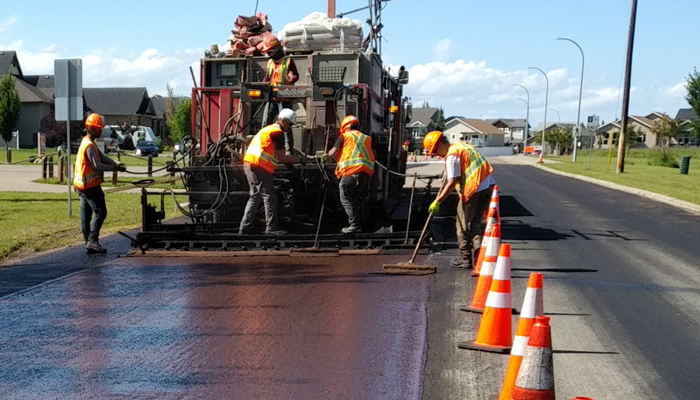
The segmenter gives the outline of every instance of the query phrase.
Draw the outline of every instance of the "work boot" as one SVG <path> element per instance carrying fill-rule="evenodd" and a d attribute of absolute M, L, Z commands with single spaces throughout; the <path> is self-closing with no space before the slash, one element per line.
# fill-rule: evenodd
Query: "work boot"
<path fill-rule="evenodd" d="M 279 229 L 275 229 L 267 230 L 266 229 L 265 234 L 270 235 L 279 236 L 283 236 L 288 234 L 288 232 L 284 230 L 277 228 Z"/>
<path fill-rule="evenodd" d="M 468 269 L 473 268 L 472 259 L 470 258 L 457 257 L 450 261 L 450 266 L 456 268 L 461 268 Z"/>
<path fill-rule="evenodd" d="M 358 233 L 362 232 L 362 228 L 360 226 L 352 225 L 341 229 L 342 234 Z"/>
<path fill-rule="evenodd" d="M 107 253 L 107 250 L 100 245 L 99 242 L 95 241 L 88 241 L 85 247 L 86 253 L 87 254 L 103 254 Z"/>

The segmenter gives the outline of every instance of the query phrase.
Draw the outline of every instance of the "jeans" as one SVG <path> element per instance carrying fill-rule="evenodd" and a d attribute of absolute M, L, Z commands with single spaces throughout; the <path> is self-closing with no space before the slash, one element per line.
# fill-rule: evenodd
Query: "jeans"
<path fill-rule="evenodd" d="M 460 200 L 457 208 L 456 231 L 460 252 L 462 259 L 472 259 L 472 251 L 481 247 L 482 238 L 485 228 L 484 213 L 488 208 L 494 186 L 491 186 L 487 189 L 474 193 L 469 200 L 465 203 Z"/>
<path fill-rule="evenodd" d="M 277 202 L 276 193 L 273 182 L 272 175 L 260 167 L 244 164 L 244 171 L 250 187 L 250 196 L 247 202 L 242 220 L 239 227 L 239 231 L 243 232 L 250 231 L 261 202 L 263 203 L 265 212 L 266 227 L 266 231 L 273 231 L 279 229 L 277 213 Z"/>
<path fill-rule="evenodd" d="M 365 194 L 365 191 L 368 179 L 367 175 L 363 173 L 353 174 L 355 175 L 344 176 L 340 179 L 339 186 L 340 197 L 341 203 L 348 217 L 349 227 L 361 227 L 362 216 L 361 215 L 362 198 Z"/>
<path fill-rule="evenodd" d="M 101 186 L 97 186 L 79 192 L 81 204 L 81 227 L 85 242 L 88 241 L 98 242 L 100 230 L 107 215 L 107 211 L 104 192 L 102 191 Z"/>

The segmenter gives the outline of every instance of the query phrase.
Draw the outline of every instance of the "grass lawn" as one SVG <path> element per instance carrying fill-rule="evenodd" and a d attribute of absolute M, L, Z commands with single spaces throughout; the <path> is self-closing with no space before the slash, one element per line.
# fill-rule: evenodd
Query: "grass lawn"
<path fill-rule="evenodd" d="M 38 153 L 37 149 L 12 149 L 12 160 L 13 164 L 20 163 L 23 165 L 30 165 L 31 163 L 27 161 L 31 157 L 36 157 Z M 129 166 L 148 166 L 148 157 L 134 156 L 132 151 L 121 151 L 121 162 L 128 167 Z M 153 159 L 153 165 L 154 169 L 165 166 L 167 161 L 171 161 L 173 157 L 158 157 Z M 6 153 L 4 148 L 0 148 L 0 163 L 6 163 Z M 46 148 L 46 154 L 53 154 L 57 153 L 57 148 Z M 114 160 L 118 160 L 116 153 L 111 153 L 106 155 Z M 76 154 L 71 154 L 71 165 L 75 165 L 75 160 Z M 54 154 L 54 165 L 59 161 Z"/>
<path fill-rule="evenodd" d="M 16 256 L 57 248 L 73 244 L 82 243 L 82 234 L 80 228 L 80 202 L 77 194 L 72 196 L 72 216 L 67 216 L 67 203 L 66 194 L 7 192 L 0 192 L 0 261 Z M 106 195 L 108 214 L 101 232 L 101 236 L 121 230 L 127 230 L 140 226 L 141 220 L 140 194 L 115 193 Z M 180 215 L 179 211 L 175 213 L 173 199 L 169 196 L 165 196 L 166 217 L 171 218 Z M 156 200 L 159 208 L 160 200 Z M 150 202 L 156 202 L 155 197 Z"/>
<path fill-rule="evenodd" d="M 589 150 L 579 152 L 577 163 L 571 163 L 571 156 L 549 156 L 548 159 L 561 162 L 557 164 L 545 164 L 546 167 L 561 171 L 590 177 L 666 195 L 700 205 L 700 149 L 675 147 L 670 150 L 679 161 L 681 156 L 691 156 L 690 166 L 688 175 L 681 175 L 678 168 L 674 168 L 648 165 L 654 151 L 650 150 L 631 150 L 625 164 L 625 172 L 621 174 L 616 174 L 616 152 L 614 148 L 612 160 L 608 166 L 608 150 L 594 150 L 591 160 L 591 166 L 589 170 Z"/>

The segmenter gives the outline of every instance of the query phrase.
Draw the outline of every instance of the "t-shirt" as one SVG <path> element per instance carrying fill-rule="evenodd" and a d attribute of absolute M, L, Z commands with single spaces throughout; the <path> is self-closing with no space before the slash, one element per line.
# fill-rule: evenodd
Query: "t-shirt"
<path fill-rule="evenodd" d="M 341 133 L 337 139 L 333 147 L 339 149 L 339 150 L 342 149 L 344 141 L 344 137 Z"/>
<path fill-rule="evenodd" d="M 459 156 L 455 155 L 451 155 L 446 158 L 446 171 L 448 179 L 456 179 L 462 176 Z M 477 192 L 488 189 L 491 186 L 497 184 L 491 173 L 481 184 L 480 184 L 476 191 Z"/>
<path fill-rule="evenodd" d="M 276 131 L 270 134 L 270 138 L 273 142 L 276 150 L 284 150 L 285 148 L 285 135 L 283 131 Z"/>

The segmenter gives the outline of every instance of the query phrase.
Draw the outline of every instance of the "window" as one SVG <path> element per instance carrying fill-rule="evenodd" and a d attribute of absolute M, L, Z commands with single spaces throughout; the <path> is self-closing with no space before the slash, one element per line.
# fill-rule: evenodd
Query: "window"
<path fill-rule="evenodd" d="M 456 135 L 454 134 L 453 135 L 452 133 L 451 138 L 453 142 L 456 138 Z"/>

